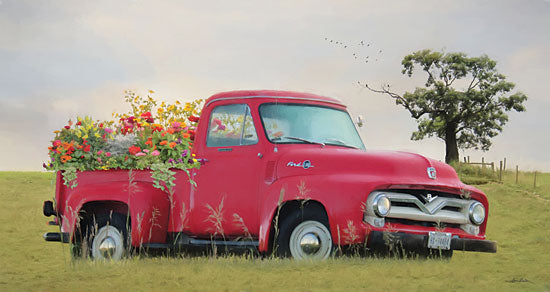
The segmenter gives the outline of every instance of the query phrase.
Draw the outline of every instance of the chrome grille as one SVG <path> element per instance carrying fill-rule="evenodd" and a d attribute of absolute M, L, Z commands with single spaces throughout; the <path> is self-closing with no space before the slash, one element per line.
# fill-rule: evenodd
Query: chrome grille
<path fill-rule="evenodd" d="M 434 192 L 420 191 L 412 190 L 411 192 L 381 191 L 377 191 L 370 194 L 367 203 L 365 213 L 365 220 L 366 222 L 379 227 L 385 223 L 384 219 L 390 222 L 411 222 L 411 225 L 450 227 L 459 226 L 468 233 L 475 234 L 479 234 L 479 227 L 473 225 L 470 221 L 468 212 L 470 205 L 477 201 L 459 198 L 453 195 Z M 373 210 L 373 200 L 378 194 L 383 194 L 390 200 L 392 205 L 388 215 L 383 218 L 377 217 Z"/>

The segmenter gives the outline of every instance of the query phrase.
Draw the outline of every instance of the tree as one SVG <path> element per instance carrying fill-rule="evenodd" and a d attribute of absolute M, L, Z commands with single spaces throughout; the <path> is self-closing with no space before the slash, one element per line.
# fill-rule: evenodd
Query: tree
<path fill-rule="evenodd" d="M 396 104 L 404 107 L 418 123 L 418 130 L 412 133 L 411 140 L 421 140 L 427 137 L 435 136 L 444 140 L 446 145 L 446 151 L 445 162 L 459 161 L 458 149 L 465 149 L 472 148 L 487 151 L 491 145 L 490 139 L 497 135 L 508 120 L 507 112 L 513 110 L 520 112 L 525 110 L 523 103 L 528 97 L 520 92 L 509 94 L 516 85 L 507 81 L 505 76 L 496 71 L 496 62 L 485 55 L 478 57 L 468 57 L 463 53 L 445 53 L 428 50 L 421 50 L 405 56 L 402 62 L 403 68 L 402 73 L 412 77 L 415 66 L 419 66 L 428 76 L 424 87 L 418 87 L 412 92 L 406 92 L 402 95 L 390 91 L 390 85 L 382 85 L 381 90 L 372 89 L 367 83 L 367 88 L 374 92 L 386 94 L 395 100 Z"/>

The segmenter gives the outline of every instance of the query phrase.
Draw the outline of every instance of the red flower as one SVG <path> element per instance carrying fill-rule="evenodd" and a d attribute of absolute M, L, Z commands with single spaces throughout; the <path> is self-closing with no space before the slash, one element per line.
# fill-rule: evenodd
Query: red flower
<path fill-rule="evenodd" d="M 99 126 L 101 128 L 103 128 L 104 124 L 102 123 L 100 123 Z"/>
<path fill-rule="evenodd" d="M 81 121 L 77 121 L 76 125 L 79 126 L 83 123 Z"/>
<path fill-rule="evenodd" d="M 141 151 L 141 148 L 137 146 L 130 146 L 128 150 L 130 154 L 134 155 Z"/>
<path fill-rule="evenodd" d="M 145 119 L 147 123 L 152 123 L 154 122 L 154 118 L 153 120 L 151 112 L 145 112 L 140 115 L 141 118 Z"/>
<path fill-rule="evenodd" d="M 188 119 L 190 122 L 197 122 L 199 121 L 199 117 L 196 117 L 191 115 Z"/>
<path fill-rule="evenodd" d="M 88 152 L 91 150 L 91 146 L 90 145 L 86 145 L 83 150 L 83 151 Z"/>
<path fill-rule="evenodd" d="M 70 129 L 70 126 L 66 125 L 68 126 L 64 126 L 65 129 Z"/>

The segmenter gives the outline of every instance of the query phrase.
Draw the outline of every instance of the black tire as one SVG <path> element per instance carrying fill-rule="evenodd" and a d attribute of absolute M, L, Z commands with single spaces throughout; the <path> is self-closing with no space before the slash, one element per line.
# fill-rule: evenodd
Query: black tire
<path fill-rule="evenodd" d="M 101 214 L 89 220 L 87 227 L 87 246 L 82 247 L 87 249 L 87 255 L 96 260 L 100 259 L 113 260 L 119 260 L 125 257 L 129 254 L 130 239 L 129 234 L 129 221 L 127 225 L 127 216 L 119 213 L 110 213 L 106 214 Z"/>
<path fill-rule="evenodd" d="M 292 257 L 296 259 L 303 259 L 307 258 L 316 259 L 326 259 L 333 252 L 333 246 L 327 217 L 324 211 L 320 207 L 306 205 L 301 209 L 294 212 L 282 219 L 278 235 L 275 240 L 274 253 L 280 257 Z M 313 234 L 312 238 L 317 238 L 320 248 L 315 248 L 306 252 L 301 249 L 296 249 L 300 241 L 310 234 Z"/>

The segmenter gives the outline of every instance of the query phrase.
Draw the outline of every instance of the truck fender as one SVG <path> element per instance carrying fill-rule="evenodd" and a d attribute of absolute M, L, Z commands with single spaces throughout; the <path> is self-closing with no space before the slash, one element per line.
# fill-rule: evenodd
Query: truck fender
<path fill-rule="evenodd" d="M 122 184 L 95 184 L 76 189 L 71 194 L 67 202 L 63 220 L 62 231 L 70 234 L 74 233 L 76 225 L 79 220 L 88 211 L 86 207 L 91 207 L 94 212 L 108 212 L 112 210 L 115 212 L 129 212 L 129 217 L 131 221 L 132 246 L 139 246 L 144 243 L 165 243 L 170 215 L 170 201 L 167 193 L 153 187 L 151 183 L 143 182 L 135 182 L 132 186 L 133 192 L 129 192 L 128 183 Z M 121 203 L 126 209 L 122 208 Z"/>

